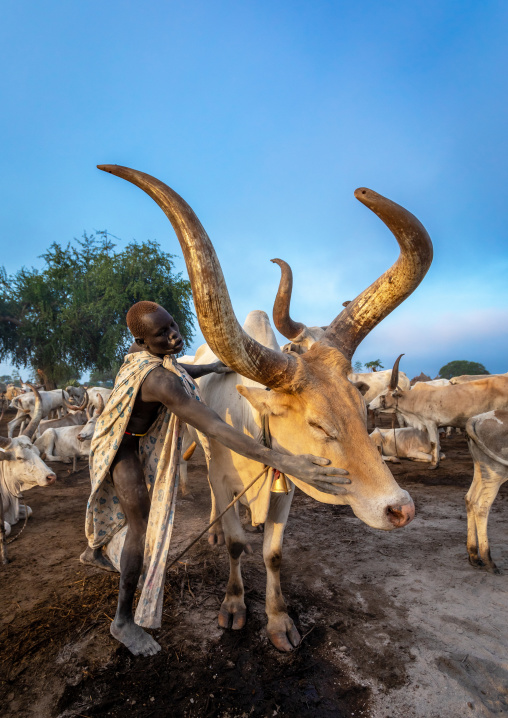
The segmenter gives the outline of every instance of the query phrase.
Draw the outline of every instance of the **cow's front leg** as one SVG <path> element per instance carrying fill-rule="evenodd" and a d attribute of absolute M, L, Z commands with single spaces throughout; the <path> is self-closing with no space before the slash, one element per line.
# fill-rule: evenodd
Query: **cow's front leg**
<path fill-rule="evenodd" d="M 268 618 L 267 633 L 270 640 L 277 649 L 283 651 L 290 651 L 300 643 L 301 639 L 298 631 L 288 613 L 281 589 L 280 582 L 280 568 L 282 560 L 282 550 L 283 536 L 294 492 L 294 486 L 288 495 L 275 493 L 271 494 L 270 507 L 264 531 L 263 556 L 267 574 L 266 599 L 266 613 Z"/>
<path fill-rule="evenodd" d="M 210 524 L 212 524 L 208 532 L 208 543 L 211 545 L 224 545 L 225 541 L 223 526 L 221 520 L 215 521 L 220 512 L 218 511 L 216 497 L 212 486 L 209 480 L 211 500 Z"/>
<path fill-rule="evenodd" d="M 439 434 L 438 429 L 436 424 L 432 423 L 427 423 L 426 426 L 430 440 L 432 461 L 429 467 L 431 469 L 437 469 L 439 466 L 440 449 Z"/>
<path fill-rule="evenodd" d="M 246 540 L 243 528 L 234 507 L 231 507 L 222 518 L 226 545 L 228 550 L 230 561 L 230 573 L 224 600 L 219 611 L 218 622 L 220 627 L 238 630 L 244 627 L 246 622 L 246 606 L 244 600 L 244 589 L 241 571 L 241 557 L 246 544 Z M 221 512 L 233 498 L 233 493 L 228 489 L 225 477 L 219 482 L 213 481 L 213 489 L 217 502 L 217 507 Z"/>

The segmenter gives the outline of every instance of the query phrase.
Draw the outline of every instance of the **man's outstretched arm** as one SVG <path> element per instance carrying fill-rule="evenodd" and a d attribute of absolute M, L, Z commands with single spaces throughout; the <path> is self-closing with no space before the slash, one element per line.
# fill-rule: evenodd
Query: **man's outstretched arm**
<path fill-rule="evenodd" d="M 298 456 L 282 454 L 259 444 L 251 438 L 226 424 L 216 413 L 204 404 L 187 395 L 176 376 L 167 371 L 155 370 L 148 375 L 142 386 L 142 397 L 144 401 L 161 402 L 181 419 L 209 437 L 218 441 L 230 449 L 246 457 L 275 468 L 282 472 L 300 479 L 324 492 L 336 495 L 344 494 L 346 490 L 339 484 L 349 484 L 351 480 L 344 478 L 348 473 L 344 469 L 329 467 L 329 459 L 307 455 Z"/>
<path fill-rule="evenodd" d="M 184 368 L 191 377 L 196 379 L 211 373 L 222 374 L 230 373 L 232 370 L 220 361 L 218 361 L 213 363 L 200 365 L 193 365 L 181 364 L 178 362 L 180 366 Z"/>

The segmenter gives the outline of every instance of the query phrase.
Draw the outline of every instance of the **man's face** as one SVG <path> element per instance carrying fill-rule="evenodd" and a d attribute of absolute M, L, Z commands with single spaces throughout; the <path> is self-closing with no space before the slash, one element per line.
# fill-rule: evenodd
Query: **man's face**
<path fill-rule="evenodd" d="M 136 340 L 136 343 L 144 349 L 157 356 L 162 356 L 179 353 L 183 347 L 183 341 L 179 331 L 179 328 L 172 316 L 165 310 L 161 307 L 154 312 L 145 315 L 143 319 L 143 323 L 145 327 L 145 332 L 143 340 Z"/>

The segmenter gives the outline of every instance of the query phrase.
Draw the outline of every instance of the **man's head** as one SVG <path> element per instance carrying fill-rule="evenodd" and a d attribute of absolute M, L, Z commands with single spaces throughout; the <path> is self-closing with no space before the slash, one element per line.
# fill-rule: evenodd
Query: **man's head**
<path fill-rule="evenodd" d="M 136 344 L 141 348 L 157 356 L 163 356 L 180 352 L 183 347 L 183 341 L 178 326 L 171 315 L 162 307 L 154 302 L 148 301 L 142 301 L 135 304 L 129 309 L 126 319 L 128 327 L 135 339 Z"/>

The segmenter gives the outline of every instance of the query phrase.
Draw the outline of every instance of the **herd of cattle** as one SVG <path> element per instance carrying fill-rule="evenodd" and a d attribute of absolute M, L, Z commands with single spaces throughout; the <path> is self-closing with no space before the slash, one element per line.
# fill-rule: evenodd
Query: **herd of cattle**
<path fill-rule="evenodd" d="M 290 342 L 281 349 L 265 312 L 250 312 L 243 328 L 237 323 L 217 256 L 205 231 L 188 203 L 159 180 L 129 168 L 107 165 L 99 168 L 135 183 L 157 202 L 173 224 L 186 261 L 199 323 L 207 343 L 192 357 L 183 357 L 181 363 L 207 364 L 218 358 L 233 370 L 230 374 L 209 374 L 198 381 L 203 400 L 226 422 L 262 442 L 268 436 L 275 451 L 327 457 L 333 466 L 347 468 L 352 482 L 331 495 L 294 478 L 288 493 L 272 493 L 269 479 L 249 490 L 241 500 L 248 505 L 254 524 L 264 524 L 263 557 L 267 573 L 266 608 L 269 638 L 279 650 L 291 650 L 301 639 L 287 612 L 280 585 L 283 536 L 295 485 L 320 502 L 350 505 L 357 517 L 373 528 L 392 530 L 405 526 L 415 516 L 411 496 L 397 484 L 385 462 L 408 458 L 437 467 L 441 458 L 439 429 L 465 430 L 474 463 L 473 483 L 467 495 L 467 547 L 471 563 L 498 572 L 490 556 L 487 532 L 488 513 L 500 486 L 508 477 L 508 376 L 463 377 L 411 385 L 406 375 L 399 371 L 400 356 L 391 371 L 362 374 L 351 373 L 351 358 L 364 337 L 418 286 L 432 261 L 432 244 L 422 224 L 404 208 L 368 189 L 358 189 L 354 195 L 387 225 L 402 250 L 395 264 L 344 308 L 327 327 L 309 327 L 289 317 L 292 277 L 289 265 L 277 258 L 282 274 L 273 313 L 275 326 Z M 43 460 L 70 462 L 87 455 L 95 421 L 103 409 L 109 391 L 97 389 L 46 392 L 33 388 L 10 402 L 18 414 L 9 424 L 8 437 L 0 437 L 0 487 L 6 523 L 15 523 L 22 514 L 19 502 L 20 492 L 33 486 L 53 484 L 56 476 Z M 239 557 L 248 544 L 237 512 L 227 511 L 211 535 L 212 542 L 226 542 L 230 559 L 230 577 L 219 615 L 220 626 L 243 627 L 246 613 Z M 219 512 L 259 473 L 259 465 L 211 440 L 205 452 L 212 495 L 212 514 Z M 396 415 L 400 428 L 366 430 L 368 410 Z M 189 426 L 183 449 L 200 439 Z M 61 414 L 50 420 L 51 411 Z"/>

